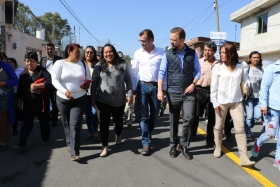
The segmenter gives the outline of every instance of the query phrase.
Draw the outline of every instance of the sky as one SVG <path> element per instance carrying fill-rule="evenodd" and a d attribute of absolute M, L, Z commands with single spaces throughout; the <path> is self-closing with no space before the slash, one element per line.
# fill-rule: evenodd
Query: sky
<path fill-rule="evenodd" d="M 177 27 L 182 27 L 186 32 L 186 41 L 199 36 L 210 37 L 210 31 L 216 31 L 216 18 L 215 11 L 213 7 L 213 0 L 130 0 L 47 0 L 19 0 L 19 2 L 29 7 L 36 16 L 40 16 L 47 12 L 58 12 L 63 19 L 67 19 L 69 24 L 72 28 L 73 34 L 75 25 L 75 34 L 77 38 L 77 42 L 84 47 L 88 45 L 98 46 L 102 46 L 110 40 L 110 43 L 114 45 L 116 49 L 133 58 L 134 52 L 142 46 L 138 41 L 140 32 L 144 29 L 150 29 L 153 31 L 155 40 L 154 41 L 155 46 L 163 48 L 170 46 L 169 39 L 169 33 L 172 28 Z M 220 31 L 227 33 L 227 40 L 230 41 L 240 41 L 240 23 L 230 22 L 230 14 L 249 4 L 253 0 L 218 0 L 219 10 L 219 17 Z M 64 6 L 63 4 L 68 5 L 89 32 L 86 31 Z M 235 35 L 235 27 L 237 28 Z"/>

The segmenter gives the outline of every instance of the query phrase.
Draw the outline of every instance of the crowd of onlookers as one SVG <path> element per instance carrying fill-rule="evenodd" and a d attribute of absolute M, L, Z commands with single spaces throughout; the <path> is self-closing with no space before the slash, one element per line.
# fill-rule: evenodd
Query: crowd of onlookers
<path fill-rule="evenodd" d="M 1 142 L 0 151 L 6 150 L 11 136 L 20 134 L 18 144 L 12 148 L 23 153 L 26 149 L 27 140 L 33 128 L 34 118 L 38 118 L 41 130 L 42 144 L 48 144 L 50 140 L 50 120 L 53 127 L 57 126 L 59 112 L 65 134 L 66 148 L 71 156 L 71 160 L 80 161 L 80 134 L 83 116 L 85 113 L 88 133 L 84 140 L 93 139 L 102 143 L 101 157 L 106 157 L 108 153 L 109 125 L 112 118 L 115 131 L 115 144 L 121 144 L 122 140 L 123 118 L 124 114 L 128 128 L 132 127 L 133 113 L 140 127 L 143 148 L 142 155 L 149 155 L 152 142 L 152 133 L 159 117 L 162 117 L 168 102 L 170 127 L 170 157 L 175 158 L 181 153 L 187 159 L 192 159 L 192 155 L 188 150 L 190 143 L 196 136 L 200 117 L 205 113 L 207 117 L 207 129 L 206 144 L 210 147 L 215 147 L 214 156 L 218 158 L 221 154 L 223 135 L 227 140 L 232 141 L 231 127 L 235 127 L 235 138 L 238 148 L 241 166 L 252 166 L 256 163 L 248 159 L 247 152 L 247 142 L 252 140 L 251 128 L 259 121 L 263 121 L 265 130 L 255 143 L 251 151 L 253 157 L 257 157 L 263 144 L 277 135 L 279 130 L 280 100 L 279 94 L 280 84 L 279 80 L 280 66 L 279 60 L 265 68 L 263 67 L 261 53 L 254 51 L 249 54 L 247 62 L 240 61 L 235 46 L 230 44 L 225 44 L 220 47 L 220 61 L 213 57 L 217 50 L 215 42 L 205 42 L 202 58 L 192 49 L 185 45 L 185 32 L 182 28 L 176 27 L 170 31 L 170 41 L 172 48 L 165 51 L 155 46 L 153 32 L 147 28 L 139 33 L 139 41 L 142 47 L 135 52 L 131 67 L 124 61 L 122 52 L 117 52 L 114 46 L 110 44 L 104 44 L 100 57 L 93 46 L 87 46 L 81 56 L 79 44 L 68 44 L 62 57 L 55 55 L 54 44 L 50 43 L 46 44 L 46 50 L 47 56 L 39 60 L 36 52 L 26 52 L 25 57 L 25 68 L 18 67 L 17 62 L 14 58 L 7 58 L 4 53 L 0 53 L 0 138 Z M 280 168 L 280 143 L 278 138 L 274 166 Z M 178 137 L 178 125 L 181 117 L 183 122 L 181 138 Z"/>

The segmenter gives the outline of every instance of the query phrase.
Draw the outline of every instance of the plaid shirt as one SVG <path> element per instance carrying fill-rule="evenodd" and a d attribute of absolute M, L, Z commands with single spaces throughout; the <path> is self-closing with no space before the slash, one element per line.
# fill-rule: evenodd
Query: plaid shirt
<path fill-rule="evenodd" d="M 215 64 L 217 62 L 215 58 L 214 61 L 214 63 L 209 63 L 209 62 L 205 57 L 201 57 L 203 58 L 199 59 L 200 64 L 201 68 L 201 76 L 199 80 L 196 85 L 198 86 L 205 87 L 210 87 L 211 83 L 212 69 L 213 64 Z"/>

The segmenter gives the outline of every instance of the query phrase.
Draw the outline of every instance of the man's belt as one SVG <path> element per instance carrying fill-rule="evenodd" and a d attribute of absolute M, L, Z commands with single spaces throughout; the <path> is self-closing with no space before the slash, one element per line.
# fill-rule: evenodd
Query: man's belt
<path fill-rule="evenodd" d="M 158 82 L 152 82 L 154 81 L 148 82 L 140 80 L 142 83 L 149 84 L 154 86 L 158 86 L 157 85 Z"/>

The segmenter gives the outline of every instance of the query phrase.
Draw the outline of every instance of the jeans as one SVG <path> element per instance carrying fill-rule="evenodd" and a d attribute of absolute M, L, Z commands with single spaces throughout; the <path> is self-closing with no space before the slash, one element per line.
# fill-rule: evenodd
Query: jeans
<path fill-rule="evenodd" d="M 160 109 L 160 102 L 157 98 L 157 86 L 146 83 L 139 81 L 137 85 L 137 92 L 138 106 L 140 118 L 140 127 L 142 135 L 142 145 L 145 146 L 150 146 L 151 142 L 151 134 L 157 121 L 159 109 Z"/>
<path fill-rule="evenodd" d="M 245 119 L 245 130 L 246 134 L 250 134 L 251 132 L 250 128 L 252 128 L 257 121 L 261 118 L 261 113 L 260 109 L 259 100 L 258 98 L 247 98 L 247 100 L 245 100 L 245 110 L 246 114 Z"/>
<path fill-rule="evenodd" d="M 89 134 L 97 133 L 98 130 L 98 126 L 99 122 L 96 109 L 93 106 L 92 108 L 91 101 L 91 96 L 89 95 L 87 95 L 87 99 L 86 114 L 86 121 L 88 129 Z"/>
<path fill-rule="evenodd" d="M 258 138 L 257 143 L 258 146 L 262 146 L 265 142 L 273 138 L 277 134 L 277 130 L 279 135 L 279 126 L 280 120 L 279 115 L 280 117 L 280 111 L 269 108 L 266 116 L 264 116 L 265 128 L 265 132 Z M 276 148 L 276 153 L 275 158 L 276 160 L 280 160 L 280 140 L 279 136 L 277 141 Z"/>

